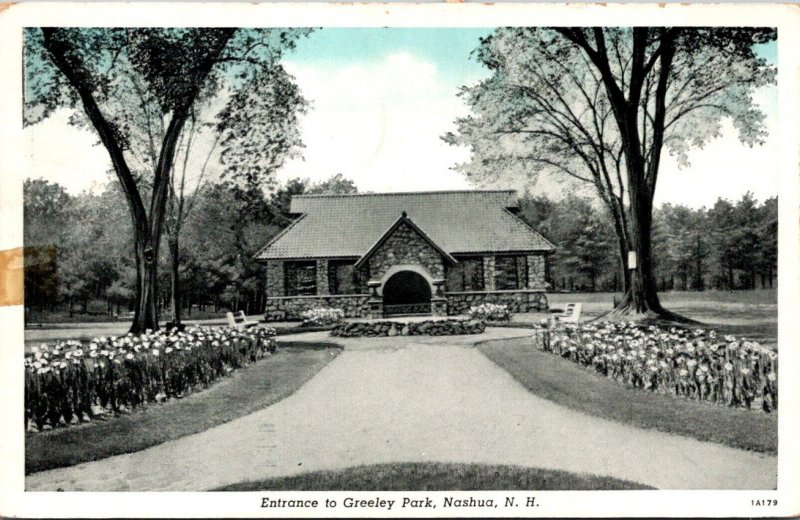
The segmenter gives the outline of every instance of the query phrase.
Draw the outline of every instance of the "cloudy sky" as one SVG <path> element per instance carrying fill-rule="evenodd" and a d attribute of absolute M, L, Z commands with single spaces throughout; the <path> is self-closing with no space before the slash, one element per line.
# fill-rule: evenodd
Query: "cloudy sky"
<path fill-rule="evenodd" d="M 339 173 L 354 180 L 360 190 L 383 191 L 408 191 L 469 188 L 467 181 L 451 167 L 470 158 L 468 150 L 447 145 L 439 137 L 452 128 L 454 119 L 468 112 L 456 94 L 460 86 L 483 79 L 488 72 L 469 56 L 481 36 L 490 33 L 490 29 L 373 29 L 321 29 L 303 41 L 284 62 L 313 106 L 302 122 L 302 135 L 306 146 L 303 160 L 290 160 L 279 174 L 279 180 L 298 177 L 320 180 Z M 767 114 L 770 136 L 765 145 L 751 149 L 740 144 L 730 123 L 725 125 L 722 137 L 690 155 L 691 167 L 679 170 L 675 161 L 667 157 L 662 166 L 655 202 L 683 203 L 695 207 L 712 204 L 719 196 L 734 199 L 751 190 L 759 200 L 777 194 L 777 89 L 773 87 L 758 91 L 756 98 Z M 91 133 L 67 126 L 67 114 L 61 111 L 47 121 L 28 129 L 31 177 L 43 177 L 60 183 L 73 193 L 99 186 L 107 180 L 105 173 L 110 166 L 107 155 Z M 768 59 L 775 60 L 776 45 L 761 49 Z M 542 181 L 533 189 L 546 192 L 556 189 Z"/>

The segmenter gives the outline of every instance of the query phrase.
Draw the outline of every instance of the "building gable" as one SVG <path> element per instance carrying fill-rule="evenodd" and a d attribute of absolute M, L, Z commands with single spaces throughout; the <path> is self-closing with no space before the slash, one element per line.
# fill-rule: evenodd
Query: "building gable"
<path fill-rule="evenodd" d="M 431 240 L 407 215 L 403 214 L 357 262 L 356 267 L 368 266 L 370 279 L 379 281 L 393 265 L 416 264 L 424 266 L 433 278 L 444 278 L 444 263 L 456 263 L 455 259 Z"/>

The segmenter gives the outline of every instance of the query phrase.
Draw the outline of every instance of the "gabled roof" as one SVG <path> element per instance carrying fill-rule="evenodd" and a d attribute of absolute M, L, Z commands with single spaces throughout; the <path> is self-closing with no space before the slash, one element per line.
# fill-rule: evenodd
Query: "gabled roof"
<path fill-rule="evenodd" d="M 518 207 L 516 193 L 512 190 L 492 191 L 471 190 L 467 191 L 450 191 L 345 195 L 303 195 L 293 197 L 290 212 L 303 215 L 272 240 L 255 257 L 260 260 L 274 259 L 343 257 L 360 258 L 370 251 L 404 211 L 433 244 L 449 254 L 553 251 L 555 246 L 508 210 Z"/>
<path fill-rule="evenodd" d="M 401 225 L 406 224 L 441 255 L 453 265 L 458 262 L 448 253 L 431 240 L 429 236 L 423 231 L 408 217 L 405 210 L 397 220 L 355 264 L 355 267 L 358 268 L 366 262 L 374 252 L 380 248 L 384 243 Z"/>

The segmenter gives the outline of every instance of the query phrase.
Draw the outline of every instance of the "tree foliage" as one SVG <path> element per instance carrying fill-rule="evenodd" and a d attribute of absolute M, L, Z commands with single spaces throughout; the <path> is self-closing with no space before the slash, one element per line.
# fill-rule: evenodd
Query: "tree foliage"
<path fill-rule="evenodd" d="M 688 151 L 719 136 L 722 120 L 731 118 L 743 144 L 759 144 L 765 136 L 764 117 L 752 98 L 755 89 L 775 82 L 775 69 L 754 53 L 753 45 L 773 40 L 777 35 L 773 29 L 743 28 L 664 28 L 502 28 L 480 41 L 475 57 L 491 71 L 491 77 L 462 89 L 461 94 L 472 110 L 472 115 L 457 120 L 457 131 L 443 136 L 448 143 L 471 147 L 472 161 L 457 168 L 478 184 L 492 184 L 511 177 L 535 178 L 542 173 L 590 184 L 609 211 L 618 239 L 618 253 L 628 298 L 626 311 L 663 314 L 653 287 L 650 237 L 653 205 L 662 152 L 665 148 L 684 165 L 688 163 Z M 631 279 L 626 261 L 629 249 L 638 253 L 638 265 Z"/>
<path fill-rule="evenodd" d="M 39 313 L 64 311 L 123 314 L 134 308 L 136 283 L 135 262 L 132 256 L 131 225 L 124 196 L 118 183 L 111 182 L 99 193 L 70 194 L 61 186 L 40 180 L 27 180 L 24 185 L 25 227 L 26 262 L 25 267 L 26 305 Z M 188 317 L 215 316 L 223 309 L 256 313 L 263 312 L 266 295 L 264 268 L 253 259 L 257 252 L 282 229 L 286 219 L 283 196 L 268 195 L 262 188 L 211 178 L 203 189 L 192 195 L 193 210 L 186 215 L 181 234 L 180 260 L 178 265 L 181 288 L 178 301 L 173 302 L 171 272 L 160 273 L 156 306 L 162 310 L 176 302 Z M 315 190 L 320 186 L 354 186 L 351 181 L 335 176 L 310 186 Z M 291 180 L 275 193 L 305 189 L 304 180 Z M 169 251 L 162 251 L 162 262 L 168 261 Z M 52 262 L 47 255 L 51 248 L 56 255 Z"/>
<path fill-rule="evenodd" d="M 202 108 L 211 109 L 222 146 L 222 162 L 230 180 L 254 185 L 270 175 L 300 144 L 295 127 L 297 115 L 306 104 L 279 60 L 307 30 L 279 29 L 186 28 L 32 28 L 25 31 L 25 123 L 34 124 L 61 107 L 73 110 L 72 123 L 93 129 L 108 152 L 110 160 L 127 200 L 135 244 L 137 305 L 132 331 L 158 327 L 155 304 L 160 241 L 173 183 L 174 162 L 182 141 L 187 121 L 203 117 Z"/>
<path fill-rule="evenodd" d="M 655 259 L 655 276 L 659 290 L 733 290 L 773 288 L 777 273 L 777 198 L 773 197 L 758 203 L 749 192 L 736 202 L 719 198 L 712 207 L 695 209 L 679 204 L 664 204 L 654 210 L 653 246 Z M 550 261 L 549 282 L 554 290 L 579 291 L 622 291 L 622 285 L 614 260 L 614 244 L 616 237 L 606 212 L 588 199 L 573 195 L 557 200 L 527 193 L 520 200 L 520 216 L 558 246 Z"/>

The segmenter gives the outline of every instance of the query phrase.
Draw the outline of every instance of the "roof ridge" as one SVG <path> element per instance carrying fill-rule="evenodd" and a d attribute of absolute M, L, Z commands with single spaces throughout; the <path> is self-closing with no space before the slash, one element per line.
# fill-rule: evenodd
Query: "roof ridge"
<path fill-rule="evenodd" d="M 497 193 L 516 193 L 515 189 L 491 189 L 487 190 L 475 189 L 466 189 L 462 190 L 443 190 L 421 191 L 391 192 L 366 193 L 344 194 L 301 194 L 292 196 L 293 199 L 300 198 L 344 198 L 359 197 L 382 196 L 417 195 L 442 194 L 461 194 L 474 193 L 478 194 Z"/>

